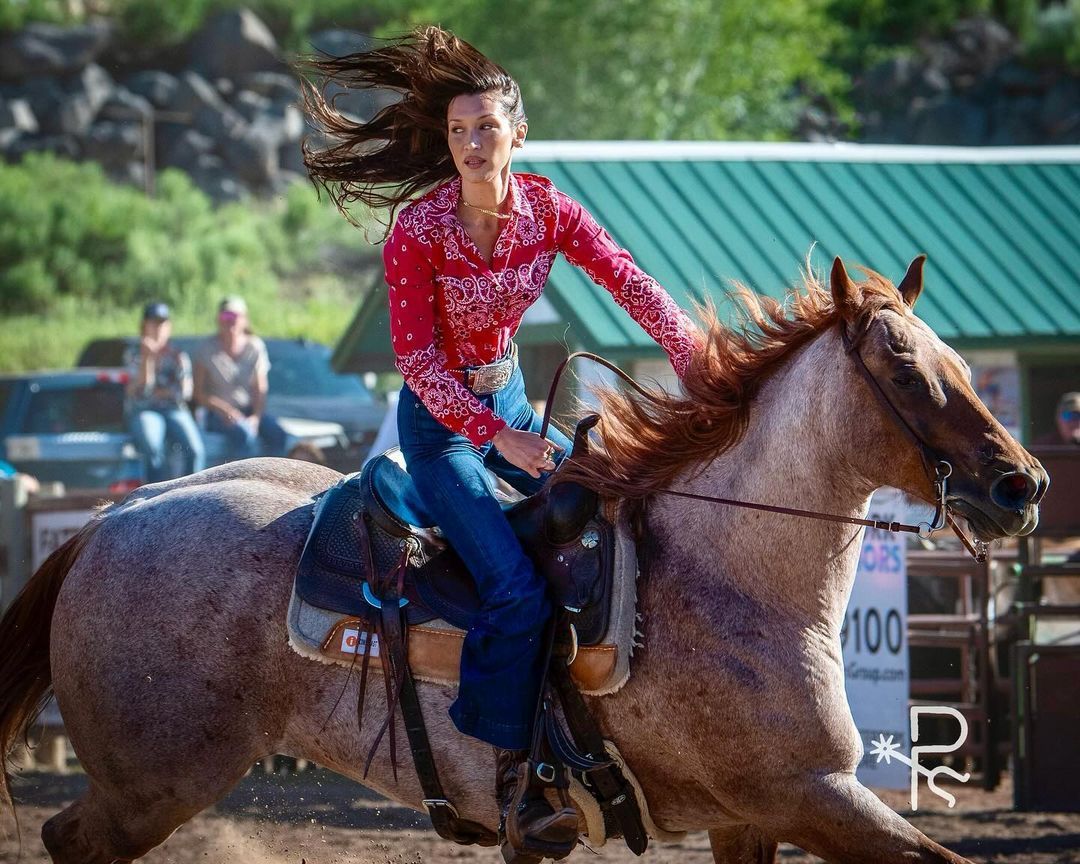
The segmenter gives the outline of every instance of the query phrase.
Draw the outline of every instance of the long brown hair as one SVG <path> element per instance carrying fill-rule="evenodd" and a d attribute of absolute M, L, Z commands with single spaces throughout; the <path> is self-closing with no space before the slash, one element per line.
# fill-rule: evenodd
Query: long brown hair
<path fill-rule="evenodd" d="M 457 175 L 447 143 L 446 116 L 451 99 L 464 94 L 497 93 L 508 118 L 515 125 L 526 120 L 518 83 L 502 68 L 465 41 L 438 27 L 422 27 L 375 50 L 335 57 L 325 54 L 305 59 L 299 69 L 319 79 L 317 85 L 304 78 L 304 105 L 311 124 L 328 143 L 317 149 L 306 139 L 302 146 L 304 162 L 317 189 L 325 189 L 346 217 L 349 202 L 359 201 L 373 208 L 395 208 L 424 190 Z M 365 121 L 355 121 L 338 111 L 333 100 L 324 98 L 325 87 L 332 82 L 352 89 L 381 88 L 399 92 L 402 98 Z"/>
<path fill-rule="evenodd" d="M 695 354 L 682 381 L 682 395 L 653 390 L 646 396 L 631 390 L 604 389 L 599 392 L 601 420 L 597 430 L 604 445 L 563 464 L 554 476 L 554 482 L 577 481 L 607 496 L 640 499 L 672 484 L 678 474 L 692 464 L 704 465 L 738 443 L 747 428 L 753 398 L 768 375 L 796 350 L 839 320 L 830 292 L 806 266 L 801 290 L 790 292 L 786 305 L 737 283 L 731 296 L 744 326 L 732 328 L 721 322 L 711 303 L 697 311 L 707 332 L 705 348 Z M 860 268 L 867 280 L 858 284 L 863 301 L 848 331 L 856 344 L 861 339 L 876 313 L 885 307 L 907 315 L 901 295 L 889 280 L 868 268 Z"/>

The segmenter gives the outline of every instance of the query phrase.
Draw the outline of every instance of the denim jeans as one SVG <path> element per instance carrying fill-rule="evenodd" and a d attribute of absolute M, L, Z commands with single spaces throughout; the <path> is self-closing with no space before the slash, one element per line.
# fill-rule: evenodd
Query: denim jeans
<path fill-rule="evenodd" d="M 183 468 L 180 477 L 202 470 L 205 466 L 205 450 L 202 436 L 189 410 L 182 406 L 149 406 L 144 404 L 134 406 L 129 417 L 129 431 L 143 460 L 147 482 L 157 482 L 171 478 L 168 461 L 168 445 L 178 445 L 184 456 Z"/>
<path fill-rule="evenodd" d="M 474 576 L 482 603 L 465 639 L 462 651 L 459 692 L 449 714 L 460 732 L 506 749 L 528 748 L 544 665 L 544 631 L 552 610 L 545 581 L 538 575 L 514 534 L 494 494 L 487 468 L 523 493 L 530 494 L 542 487 L 547 475 L 535 479 L 506 461 L 490 443 L 478 447 L 441 425 L 406 385 L 401 392 L 397 411 L 400 446 L 417 489 L 446 537 Z M 520 368 L 507 385 L 495 394 L 477 397 L 513 428 L 538 432 L 542 422 L 526 399 Z M 570 451 L 571 442 L 557 429 L 550 425 L 547 438 L 565 449 L 553 457 L 557 464 Z"/>
<path fill-rule="evenodd" d="M 260 455 L 273 456 L 284 456 L 287 435 L 284 430 L 275 418 L 268 414 L 261 415 L 257 430 L 252 430 L 250 423 L 228 423 L 211 410 L 206 417 L 206 431 L 224 434 L 228 443 L 230 459 L 239 459 L 255 457 Z"/>

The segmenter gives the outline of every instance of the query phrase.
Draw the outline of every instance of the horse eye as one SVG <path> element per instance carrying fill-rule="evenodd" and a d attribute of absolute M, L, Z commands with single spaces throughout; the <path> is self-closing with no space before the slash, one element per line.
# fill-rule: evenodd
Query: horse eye
<path fill-rule="evenodd" d="M 894 385 L 901 389 L 914 389 L 919 385 L 919 381 L 918 377 L 910 373 L 902 372 L 892 378 Z"/>

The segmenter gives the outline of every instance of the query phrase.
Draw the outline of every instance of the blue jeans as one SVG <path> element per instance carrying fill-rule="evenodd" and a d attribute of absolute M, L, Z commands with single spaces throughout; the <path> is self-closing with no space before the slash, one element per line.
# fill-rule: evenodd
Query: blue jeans
<path fill-rule="evenodd" d="M 463 644 L 458 697 L 449 710 L 451 718 L 460 732 L 506 749 L 528 748 L 544 665 L 544 630 L 552 611 L 545 581 L 538 575 L 514 534 L 495 496 L 487 468 L 526 495 L 538 491 L 547 478 L 535 479 L 506 461 L 490 443 L 479 447 L 441 425 L 406 385 L 401 392 L 397 413 L 400 446 L 417 489 L 442 530 L 475 579 L 482 603 Z M 476 397 L 514 428 L 538 432 L 542 422 L 526 399 L 520 368 L 508 384 L 495 394 Z M 553 456 L 557 464 L 570 451 L 571 441 L 551 425 L 547 438 L 565 449 Z"/>
<path fill-rule="evenodd" d="M 201 434 L 189 410 L 182 406 L 159 407 L 142 405 L 133 407 L 129 419 L 129 430 L 144 461 L 144 471 L 148 483 L 170 479 L 167 446 L 177 445 L 185 457 L 180 477 L 202 470 L 205 466 L 205 450 Z"/>
<path fill-rule="evenodd" d="M 224 434 L 228 445 L 230 460 L 255 457 L 260 455 L 273 456 L 285 456 L 286 433 L 275 418 L 264 413 L 260 418 L 257 431 L 252 429 L 249 423 L 229 423 L 210 410 L 206 418 L 206 431 Z"/>

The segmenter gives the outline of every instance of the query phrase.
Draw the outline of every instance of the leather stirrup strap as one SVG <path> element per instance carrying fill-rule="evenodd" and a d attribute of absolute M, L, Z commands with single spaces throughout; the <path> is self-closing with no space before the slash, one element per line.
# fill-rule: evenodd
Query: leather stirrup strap
<path fill-rule="evenodd" d="M 598 801 L 602 808 L 609 809 L 621 832 L 627 847 L 636 855 L 641 856 L 648 848 L 648 838 L 634 792 L 616 764 L 610 763 L 590 771 L 586 775 L 599 795 Z M 566 721 L 574 738 L 594 760 L 605 760 L 607 755 L 602 734 L 572 679 L 566 662 L 568 647 L 564 638 L 558 638 L 549 669 L 549 676 L 559 695 Z M 559 633 L 568 632 L 565 617 L 561 616 Z"/>
<path fill-rule="evenodd" d="M 445 839 L 461 844 L 496 845 L 498 837 L 483 825 L 460 817 L 451 802 L 447 800 L 439 778 L 414 681 L 407 660 L 403 614 L 399 608 L 397 591 L 393 587 L 383 595 L 382 623 L 383 639 L 382 647 L 398 688 L 397 703 L 400 708 L 417 775 L 424 796 L 423 803 L 437 833 Z"/>

